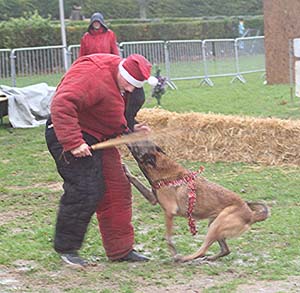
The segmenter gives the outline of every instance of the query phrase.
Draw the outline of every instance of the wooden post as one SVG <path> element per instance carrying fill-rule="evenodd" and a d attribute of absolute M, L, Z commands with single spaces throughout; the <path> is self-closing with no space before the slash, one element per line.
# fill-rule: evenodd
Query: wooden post
<path fill-rule="evenodd" d="M 264 27 L 265 45 L 266 67 L 266 77 L 268 84 L 280 84 L 289 83 L 289 39 L 300 38 L 300 19 L 299 15 L 300 9 L 300 0 L 264 0 Z"/>

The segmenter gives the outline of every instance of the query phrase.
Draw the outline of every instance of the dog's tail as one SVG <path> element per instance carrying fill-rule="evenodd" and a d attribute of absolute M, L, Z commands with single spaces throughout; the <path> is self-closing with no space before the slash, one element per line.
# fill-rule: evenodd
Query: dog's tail
<path fill-rule="evenodd" d="M 253 215 L 252 222 L 253 223 L 266 220 L 269 217 L 270 213 L 269 209 L 265 204 L 261 203 L 251 202 L 247 202 L 247 204 L 252 211 L 253 211 Z"/>

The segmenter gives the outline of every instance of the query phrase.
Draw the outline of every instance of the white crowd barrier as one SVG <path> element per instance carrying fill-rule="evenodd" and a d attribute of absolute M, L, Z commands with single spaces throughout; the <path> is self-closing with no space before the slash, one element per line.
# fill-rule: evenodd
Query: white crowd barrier
<path fill-rule="evenodd" d="M 249 73 L 265 71 L 264 36 L 230 39 L 183 40 L 127 42 L 123 42 L 119 44 L 120 52 L 121 56 L 126 57 L 131 54 L 135 53 L 143 55 L 154 65 L 153 69 L 159 68 L 162 75 L 167 77 L 168 82 L 171 87 L 176 88 L 176 81 L 181 80 L 194 79 L 198 79 L 203 83 L 213 86 L 213 79 L 219 77 L 232 76 L 232 81 L 237 80 L 242 82 L 246 82 L 244 75 Z M 78 57 L 80 45 L 72 45 L 65 48 L 62 46 L 51 46 L 8 49 L 0 49 L 0 78 L 11 78 L 12 85 L 16 86 L 17 78 L 26 76 L 41 75 L 62 74 L 65 72 L 64 59 L 65 52 L 67 52 L 68 68 Z"/>

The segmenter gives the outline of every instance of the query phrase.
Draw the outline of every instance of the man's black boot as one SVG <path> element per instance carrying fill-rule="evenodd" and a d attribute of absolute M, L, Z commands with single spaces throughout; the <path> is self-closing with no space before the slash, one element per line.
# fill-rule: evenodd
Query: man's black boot
<path fill-rule="evenodd" d="M 138 254 L 135 250 L 131 250 L 127 255 L 121 258 L 116 260 L 116 261 L 120 261 L 137 262 L 146 262 L 150 260 L 149 258 L 140 254 Z"/>
<path fill-rule="evenodd" d="M 79 256 L 77 252 L 73 253 L 70 253 L 60 254 L 60 256 L 64 263 L 72 267 L 77 268 L 86 268 L 84 267 L 88 266 L 88 262 Z"/>

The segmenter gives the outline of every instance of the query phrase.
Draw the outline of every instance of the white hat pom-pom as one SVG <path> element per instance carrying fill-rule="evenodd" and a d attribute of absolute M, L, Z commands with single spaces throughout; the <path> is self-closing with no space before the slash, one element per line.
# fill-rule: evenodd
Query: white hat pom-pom
<path fill-rule="evenodd" d="M 158 83 L 158 79 L 156 77 L 152 76 L 150 76 L 147 81 L 148 81 L 149 85 L 155 87 Z"/>

